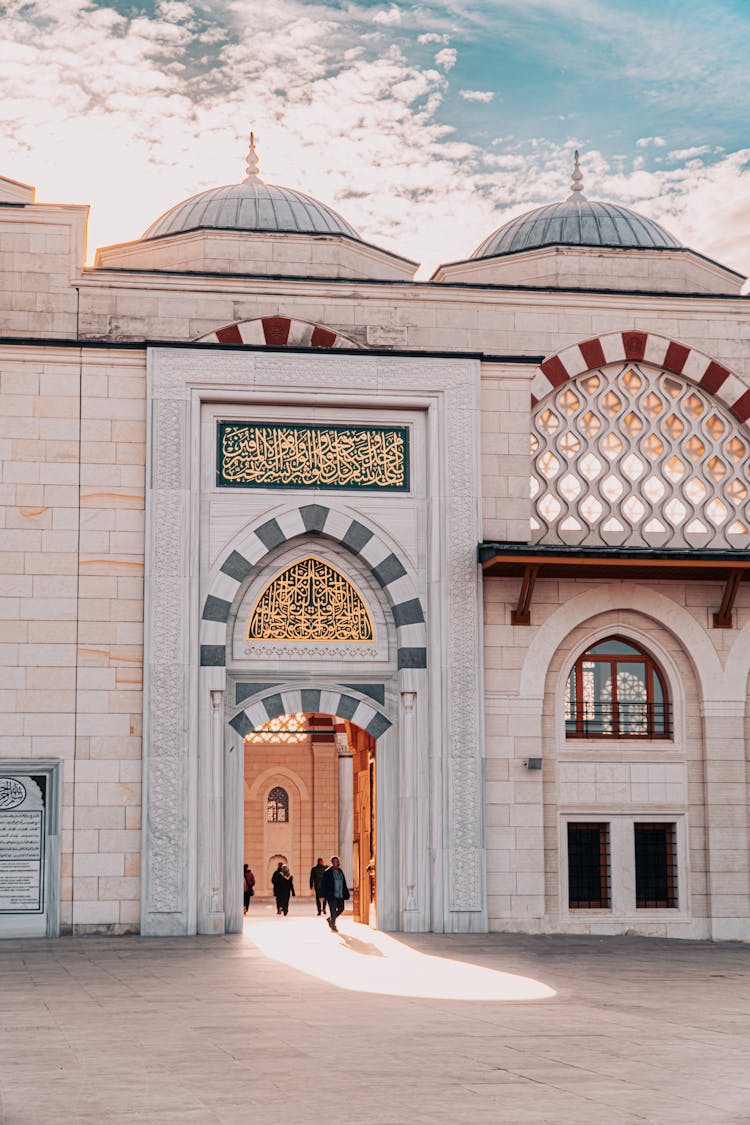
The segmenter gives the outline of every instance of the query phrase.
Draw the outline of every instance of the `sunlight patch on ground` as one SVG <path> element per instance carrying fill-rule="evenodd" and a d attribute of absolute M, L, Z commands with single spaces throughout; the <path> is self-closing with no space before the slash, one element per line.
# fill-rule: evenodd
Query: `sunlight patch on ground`
<path fill-rule="evenodd" d="M 455 1000 L 514 1001 L 542 999 L 555 996 L 554 990 L 534 979 L 428 954 L 413 949 L 392 936 L 356 923 L 349 916 L 338 920 L 339 934 L 332 933 L 323 918 L 278 917 L 273 915 L 245 919 L 244 938 L 251 941 L 269 958 L 322 980 L 348 990 L 397 996 Z"/>

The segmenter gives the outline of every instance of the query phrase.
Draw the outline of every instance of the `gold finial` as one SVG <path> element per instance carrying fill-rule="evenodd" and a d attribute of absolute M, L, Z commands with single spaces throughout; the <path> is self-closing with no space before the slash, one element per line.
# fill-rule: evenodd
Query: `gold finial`
<path fill-rule="evenodd" d="M 246 181 L 259 177 L 259 163 L 255 147 L 255 141 L 254 132 L 251 131 L 249 137 L 250 141 L 249 150 L 246 159 Z"/>
<path fill-rule="evenodd" d="M 574 160 L 574 171 L 573 169 L 571 188 L 572 192 L 583 192 L 583 176 L 580 169 L 580 164 L 579 151 L 575 149 Z"/>

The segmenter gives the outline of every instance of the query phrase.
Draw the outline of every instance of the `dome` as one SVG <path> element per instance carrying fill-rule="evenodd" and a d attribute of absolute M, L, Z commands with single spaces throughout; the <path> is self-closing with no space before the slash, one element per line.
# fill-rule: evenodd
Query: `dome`
<path fill-rule="evenodd" d="M 213 188 L 191 197 L 175 205 L 158 218 L 142 235 L 142 241 L 199 229 L 208 229 L 250 232 L 268 232 L 310 234 L 345 235 L 361 241 L 358 232 L 330 207 L 301 192 L 265 183 L 258 178 L 258 163 L 252 134 L 247 163 L 248 177 L 240 183 Z"/>
<path fill-rule="evenodd" d="M 583 195 L 578 153 L 576 152 L 571 195 L 565 201 L 536 208 L 506 223 L 484 240 L 471 256 L 472 260 L 530 250 L 548 246 L 577 246 L 631 249 L 651 249 L 680 248 L 682 244 L 657 223 L 623 206 L 589 199 Z"/>

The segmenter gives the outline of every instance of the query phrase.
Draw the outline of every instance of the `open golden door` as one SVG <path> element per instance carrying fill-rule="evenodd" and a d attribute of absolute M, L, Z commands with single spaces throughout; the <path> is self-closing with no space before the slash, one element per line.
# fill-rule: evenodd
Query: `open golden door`
<path fill-rule="evenodd" d="M 374 753 L 366 753 L 355 763 L 357 767 L 355 775 L 354 842 L 354 880 L 353 911 L 355 921 L 368 925 L 376 925 L 376 769 Z"/>

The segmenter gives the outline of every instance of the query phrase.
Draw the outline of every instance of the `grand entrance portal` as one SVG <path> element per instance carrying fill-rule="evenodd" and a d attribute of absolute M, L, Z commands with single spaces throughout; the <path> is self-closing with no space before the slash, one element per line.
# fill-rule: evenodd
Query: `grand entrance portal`
<path fill-rule="evenodd" d="M 357 882 L 357 916 L 387 931 L 485 931 L 486 927 L 481 699 L 480 593 L 475 544 L 481 539 L 478 416 L 479 363 L 474 359 L 260 350 L 217 345 L 217 349 L 149 348 L 144 720 L 142 933 L 152 935 L 238 932 L 243 924 L 241 876 L 244 853 L 245 740 L 270 720 L 291 714 L 330 716 L 363 730 L 376 746 L 374 758 L 353 738 L 350 756 L 335 761 L 351 778 L 351 878 Z M 318 854 L 333 855 L 312 837 L 298 850 L 302 881 Z M 263 805 L 272 789 L 286 790 L 292 811 L 293 793 L 280 778 L 257 798 Z M 283 791 L 273 798 L 277 817 L 284 804 Z"/>
<path fill-rule="evenodd" d="M 338 855 L 351 889 L 355 921 L 377 925 L 377 801 L 376 740 L 370 733 L 347 720 L 313 711 L 279 715 L 244 737 L 243 836 L 244 860 L 255 873 L 257 896 L 272 895 L 272 879 L 278 865 L 286 864 L 292 872 L 297 897 L 313 897 L 309 875 L 319 856 L 327 866 L 333 853 Z"/>

